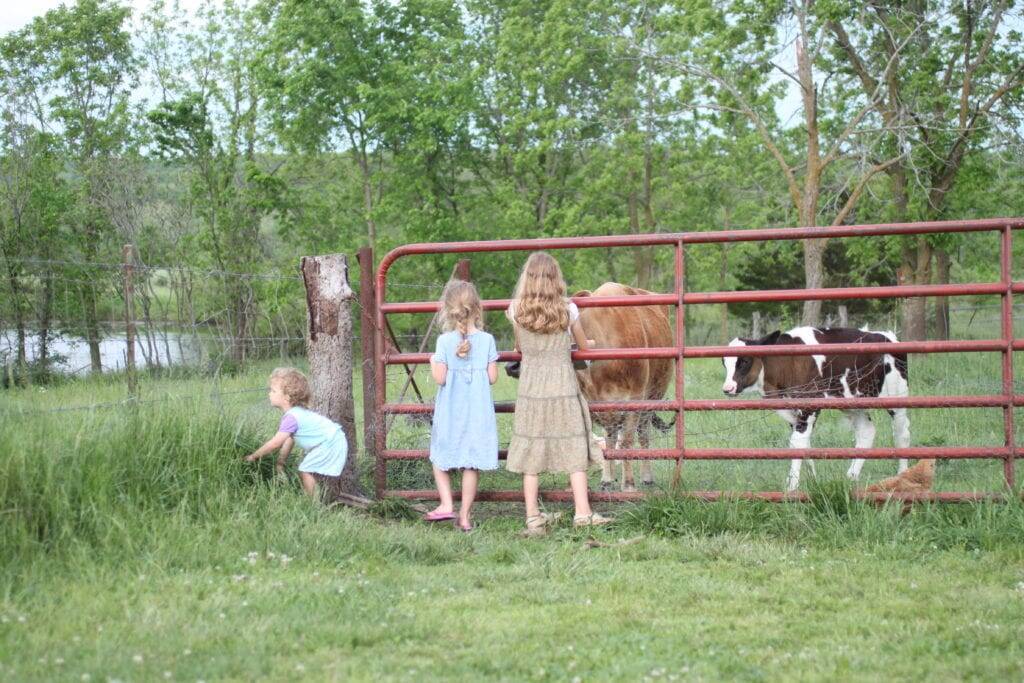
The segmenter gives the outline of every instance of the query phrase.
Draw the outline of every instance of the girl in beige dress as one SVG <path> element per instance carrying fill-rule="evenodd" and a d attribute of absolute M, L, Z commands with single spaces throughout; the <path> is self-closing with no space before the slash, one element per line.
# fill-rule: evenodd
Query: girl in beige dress
<path fill-rule="evenodd" d="M 539 474 L 545 472 L 568 473 L 575 505 L 574 526 L 605 524 L 611 520 L 591 511 L 588 494 L 587 468 L 602 461 L 600 446 L 592 436 L 588 404 L 580 390 L 570 356 L 573 337 L 581 351 L 587 351 L 587 340 L 578 319 L 578 309 L 566 297 L 566 286 L 557 261 L 546 252 L 534 252 L 528 259 L 520 276 L 512 302 L 506 312 L 514 327 L 517 346 L 522 355 L 519 384 L 515 409 L 513 433 L 509 447 L 507 465 L 509 471 L 522 473 L 528 535 L 544 534 L 554 516 L 541 513 L 538 504 Z"/>

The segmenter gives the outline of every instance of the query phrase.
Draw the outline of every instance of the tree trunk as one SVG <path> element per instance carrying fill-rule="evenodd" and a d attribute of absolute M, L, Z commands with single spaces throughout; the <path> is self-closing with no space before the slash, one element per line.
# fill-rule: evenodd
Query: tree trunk
<path fill-rule="evenodd" d="M 98 317 L 96 305 L 96 294 L 94 286 L 91 282 L 86 282 L 82 288 L 86 335 L 90 355 L 91 371 L 96 372 L 102 372 L 102 362 L 100 350 L 100 335 Z"/>
<path fill-rule="evenodd" d="M 948 340 L 950 336 L 950 324 L 949 301 L 948 297 L 936 297 L 935 302 L 935 339 Z M 936 267 L 936 279 L 938 284 L 949 284 L 950 278 L 951 259 L 947 251 L 943 249 L 936 249 L 935 253 Z"/>
<path fill-rule="evenodd" d="M 924 236 L 919 236 L 915 246 L 904 249 L 902 265 L 898 274 L 899 284 L 919 285 L 928 284 L 930 280 L 932 251 L 930 244 Z M 927 334 L 926 323 L 926 299 L 922 297 L 911 297 L 901 300 L 901 339 L 909 341 L 920 341 L 926 339 Z"/>
<path fill-rule="evenodd" d="M 53 297 L 52 274 L 48 273 L 43 278 L 42 298 L 38 325 L 39 329 L 39 348 L 37 360 L 38 370 L 42 379 L 45 381 L 49 373 L 48 358 L 50 325 L 51 321 Z"/>
<path fill-rule="evenodd" d="M 233 308 L 233 318 L 231 328 L 231 358 L 237 362 L 245 361 L 250 333 L 251 313 L 250 308 L 253 295 L 251 287 L 245 280 L 238 280 L 231 288 L 231 296 Z"/>
<path fill-rule="evenodd" d="M 301 268 L 307 297 L 307 344 L 313 399 L 312 409 L 342 425 L 349 444 L 349 457 L 340 477 L 329 490 L 329 499 L 338 492 L 352 495 L 361 493 L 356 460 L 357 444 L 353 392 L 353 367 L 351 301 L 355 297 L 348 281 L 348 266 L 345 254 L 301 258 Z"/>
<path fill-rule="evenodd" d="M 367 240 L 369 248 L 374 248 L 376 241 L 376 226 L 373 214 L 374 207 L 373 194 L 373 179 L 369 159 L 365 151 L 353 146 L 353 152 L 361 171 L 364 208 L 364 217 L 367 229 Z"/>
<path fill-rule="evenodd" d="M 20 282 L 13 263 L 8 260 L 8 279 L 16 328 L 16 355 L 17 379 L 18 384 L 24 385 L 27 380 L 26 324 L 23 306 Z"/>
<path fill-rule="evenodd" d="M 728 273 L 728 255 L 730 244 L 724 242 L 721 246 L 721 257 L 719 273 L 719 291 L 726 291 Z M 721 310 L 721 339 L 723 344 L 729 340 L 729 309 L 727 303 L 723 303 Z M 723 223 L 722 230 L 731 230 L 731 212 L 728 205 L 723 208 Z"/>
<path fill-rule="evenodd" d="M 805 239 L 804 247 L 805 289 L 815 289 L 823 287 L 824 280 L 823 265 L 823 258 L 826 245 L 826 239 Z M 806 300 L 803 307 L 803 325 L 816 326 L 820 324 L 822 305 L 821 300 Z"/>
<path fill-rule="evenodd" d="M 649 247 L 638 246 L 633 248 L 635 271 L 635 281 L 638 288 L 646 290 L 650 288 L 652 269 L 652 255 Z M 628 208 L 631 234 L 636 235 L 641 234 L 641 229 L 639 213 L 639 199 L 635 191 L 630 191 L 628 198 Z"/>

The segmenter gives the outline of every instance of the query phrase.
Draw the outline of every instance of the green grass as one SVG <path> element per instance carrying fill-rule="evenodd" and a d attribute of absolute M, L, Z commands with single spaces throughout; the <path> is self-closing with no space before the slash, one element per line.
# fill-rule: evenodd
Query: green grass
<path fill-rule="evenodd" d="M 825 463 L 818 482 L 806 479 L 811 505 L 775 505 L 736 501 L 711 504 L 657 495 L 637 505 L 605 506 L 619 518 L 612 528 L 585 535 L 564 524 L 545 539 L 518 539 L 522 510 L 517 506 L 481 506 L 474 535 L 403 519 L 401 504 L 380 504 L 374 514 L 322 508 L 302 497 L 295 480 L 282 484 L 238 458 L 272 431 L 278 417 L 262 393 L 269 364 L 229 378 L 144 379 L 141 406 L 52 411 L 124 399 L 119 377 L 0 394 L 0 680 L 153 680 L 300 680 L 579 680 L 946 679 L 1019 680 L 1024 674 L 1024 512 L 1021 503 L 876 508 L 849 500 L 847 487 L 834 479 L 843 463 Z M 914 411 L 914 443 L 999 442 L 1002 432 L 1000 411 Z M 721 433 L 692 436 L 695 442 L 774 445 L 785 440 L 784 425 L 774 415 L 688 415 L 688 426 Z M 687 464 L 686 485 L 696 488 L 779 488 L 786 462 Z M 1001 469 L 986 462 L 962 462 L 939 468 L 940 488 L 999 490 Z M 934 389 L 926 381 L 958 383 L 934 391 L 965 389 L 993 375 L 974 358 L 952 373 L 915 360 L 916 394 Z M 712 396 L 720 379 L 715 366 L 687 364 L 688 388 Z M 816 443 L 846 444 L 852 437 L 838 420 L 825 420 Z M 399 420 L 393 440 L 425 445 L 424 427 Z M 399 476 L 426 485 L 425 464 L 412 462 Z M 894 463 L 877 462 L 864 468 L 872 477 L 894 471 Z M 483 477 L 490 488 L 515 484 L 507 474 Z M 514 385 L 502 378 L 498 397 L 512 396 Z M 879 416 L 879 442 L 887 442 L 887 418 Z"/>

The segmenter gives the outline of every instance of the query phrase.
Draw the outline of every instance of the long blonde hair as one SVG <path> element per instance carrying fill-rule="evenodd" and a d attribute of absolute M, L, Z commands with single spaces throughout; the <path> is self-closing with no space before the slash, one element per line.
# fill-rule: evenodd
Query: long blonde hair
<path fill-rule="evenodd" d="M 446 331 L 458 331 L 462 339 L 455 353 L 460 357 L 466 357 L 471 349 L 470 343 L 466 337 L 471 324 L 479 330 L 484 330 L 482 305 L 477 290 L 472 283 L 460 280 L 452 280 L 446 285 L 442 297 L 442 304 L 439 315 L 441 326 Z"/>
<path fill-rule="evenodd" d="M 522 327 L 535 333 L 546 334 L 567 330 L 569 326 L 569 316 L 566 297 L 567 289 L 558 262 L 546 252 L 535 252 L 530 255 L 525 264 L 516 287 L 514 296 L 515 302 L 514 321 Z"/>

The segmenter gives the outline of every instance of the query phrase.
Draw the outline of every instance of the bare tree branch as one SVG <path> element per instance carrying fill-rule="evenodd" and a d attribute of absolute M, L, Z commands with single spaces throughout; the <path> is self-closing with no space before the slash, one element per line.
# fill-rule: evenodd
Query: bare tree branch
<path fill-rule="evenodd" d="M 877 174 L 892 166 L 902 160 L 906 155 L 905 153 L 873 166 L 863 175 L 832 223 L 833 226 L 841 225 L 855 206 L 868 182 Z"/>

